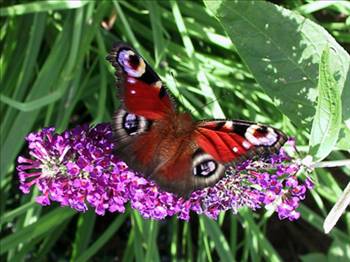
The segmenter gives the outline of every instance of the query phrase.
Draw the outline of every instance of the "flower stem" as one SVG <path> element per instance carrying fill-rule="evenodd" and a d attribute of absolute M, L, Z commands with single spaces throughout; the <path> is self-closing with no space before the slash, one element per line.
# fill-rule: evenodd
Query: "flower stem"
<path fill-rule="evenodd" d="M 328 234 L 335 225 L 344 211 L 350 203 L 350 181 L 333 207 L 330 212 L 327 216 L 324 222 L 323 227 L 326 234 Z"/>
<path fill-rule="evenodd" d="M 344 160 L 326 161 L 315 163 L 314 162 L 311 166 L 311 168 L 318 168 L 331 167 L 348 166 L 350 167 L 350 159 L 346 159 Z"/>

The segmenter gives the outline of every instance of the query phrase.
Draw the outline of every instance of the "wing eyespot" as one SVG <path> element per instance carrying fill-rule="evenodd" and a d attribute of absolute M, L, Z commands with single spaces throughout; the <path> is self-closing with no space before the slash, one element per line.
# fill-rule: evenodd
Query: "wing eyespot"
<path fill-rule="evenodd" d="M 121 136 L 126 136 L 124 135 L 131 136 L 136 135 L 141 133 L 146 132 L 149 127 L 149 121 L 145 118 L 144 117 L 133 114 L 121 109 L 116 113 L 115 118 L 115 125 L 116 133 Z"/>
<path fill-rule="evenodd" d="M 275 144 L 278 140 L 278 135 L 274 130 L 273 128 L 254 124 L 250 126 L 246 130 L 245 134 L 245 138 L 252 144 L 256 146 L 271 146 Z"/>
<path fill-rule="evenodd" d="M 121 50 L 117 55 L 117 61 L 118 63 L 121 67 L 128 75 L 129 76 L 139 78 L 146 72 L 146 65 L 144 61 L 144 60 L 131 50 Z"/>
<path fill-rule="evenodd" d="M 217 164 L 215 161 L 211 160 L 205 160 L 207 161 L 203 161 L 196 165 L 193 169 L 193 174 L 196 176 L 200 176 L 207 177 L 213 175 L 217 169 Z"/>
<path fill-rule="evenodd" d="M 212 156 L 208 154 L 203 152 L 202 150 L 198 150 L 193 156 L 192 163 L 192 175 L 198 180 L 202 180 L 197 183 L 206 185 L 217 181 L 224 173 L 224 166 L 220 163 L 215 160 Z"/>

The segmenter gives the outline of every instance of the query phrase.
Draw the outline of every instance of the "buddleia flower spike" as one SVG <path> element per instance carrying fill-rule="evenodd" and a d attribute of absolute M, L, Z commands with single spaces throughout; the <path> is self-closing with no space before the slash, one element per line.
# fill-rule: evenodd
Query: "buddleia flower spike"
<path fill-rule="evenodd" d="M 144 218 L 161 219 L 175 215 L 184 220 L 189 220 L 191 211 L 198 214 L 203 214 L 211 218 L 216 219 L 220 212 L 229 210 L 234 213 L 244 206 L 254 210 L 264 207 L 274 210 L 280 219 L 294 220 L 300 218 L 300 213 L 296 210 L 299 204 L 305 197 L 307 190 L 312 188 L 312 182 L 307 178 L 302 180 L 298 174 L 301 165 L 290 157 L 283 148 L 276 153 L 265 158 L 247 160 L 238 165 L 232 166 L 227 169 L 226 175 L 213 186 L 192 192 L 187 198 L 160 189 L 158 185 L 151 179 L 129 169 L 126 164 L 115 156 L 113 152 L 117 146 L 114 142 L 111 124 L 97 124 L 93 127 L 87 125 L 79 126 L 59 134 L 52 128 L 46 128 L 28 135 L 26 139 L 28 143 L 29 156 L 19 156 L 17 167 L 21 191 L 26 194 L 30 192 L 30 188 L 37 187 L 40 193 L 36 200 L 42 206 L 50 205 L 52 201 L 57 202 L 62 206 L 68 206 L 80 212 L 84 212 L 91 206 L 98 215 L 103 215 L 107 212 L 124 212 L 128 202 L 133 209 L 138 210 Z"/>

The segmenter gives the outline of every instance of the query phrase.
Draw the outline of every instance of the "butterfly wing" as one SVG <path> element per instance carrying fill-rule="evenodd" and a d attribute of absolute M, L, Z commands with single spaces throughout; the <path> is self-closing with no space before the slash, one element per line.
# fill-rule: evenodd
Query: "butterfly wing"
<path fill-rule="evenodd" d="M 122 105 L 125 110 L 129 112 L 146 118 L 150 120 L 156 120 L 162 118 L 176 109 L 167 91 L 159 77 L 139 54 L 126 44 L 116 44 L 110 53 L 107 58 L 116 69 L 116 75 L 118 80 L 117 84 Z"/>
<path fill-rule="evenodd" d="M 250 158 L 256 155 L 261 156 L 267 154 L 271 154 L 277 151 L 287 140 L 287 136 L 279 130 L 272 127 L 247 121 L 237 120 L 216 120 L 212 121 L 203 121 L 198 123 L 196 134 L 196 140 L 200 148 L 214 157 L 214 159 L 222 163 L 226 163 L 239 162 L 245 159 Z"/>
<path fill-rule="evenodd" d="M 252 122 L 236 120 L 231 121 L 223 120 L 216 120 L 212 121 L 202 121 L 197 123 L 192 131 L 188 136 L 181 139 L 174 139 L 170 128 L 168 134 L 163 136 L 158 148 L 158 155 L 162 155 L 162 150 L 166 152 L 157 163 L 153 165 L 154 169 L 149 171 L 149 174 L 162 188 L 180 195 L 189 195 L 192 191 L 214 185 L 217 182 L 225 175 L 226 168 L 242 162 L 242 161 L 256 157 L 266 157 L 278 151 L 282 145 L 286 142 L 287 136 L 279 130 L 272 127 Z M 171 122 L 166 125 L 171 127 Z"/>
<path fill-rule="evenodd" d="M 126 44 L 120 43 L 113 47 L 107 58 L 116 70 L 117 86 L 119 97 L 121 101 L 121 107 L 115 112 L 113 123 L 115 140 L 117 145 L 115 153 L 119 157 L 126 162 L 131 169 L 141 172 L 147 176 L 153 172 L 164 159 L 160 159 L 158 155 L 160 140 L 159 128 L 153 128 L 166 120 L 175 113 L 175 106 L 165 87 L 159 77 L 148 64 L 136 51 Z"/>
<path fill-rule="evenodd" d="M 160 162 L 156 169 L 155 168 L 151 174 L 150 172 L 150 177 L 156 181 L 159 186 L 169 192 L 172 192 L 178 195 L 187 197 L 193 191 L 213 185 L 221 178 L 224 173 L 225 169 L 224 165 L 214 160 L 212 156 L 204 152 L 196 144 L 193 140 L 191 141 L 178 144 L 178 150 L 165 161 Z"/>
<path fill-rule="evenodd" d="M 179 170 L 181 165 L 187 168 L 180 171 L 184 173 L 182 180 L 178 181 L 175 177 L 161 183 L 167 185 L 169 190 L 186 195 L 195 190 L 213 185 L 221 179 L 225 174 L 226 167 L 253 157 L 260 157 L 275 153 L 287 141 L 287 136 L 279 130 L 268 126 L 251 122 L 236 120 L 232 121 L 222 120 L 216 120 L 212 121 L 202 121 L 197 124 L 193 134 L 193 143 L 188 145 L 188 151 L 183 154 L 183 159 L 176 159 L 168 166 L 173 170 Z M 172 171 L 163 170 L 165 174 Z M 161 176 L 166 177 L 166 175 Z"/>
<path fill-rule="evenodd" d="M 254 156 L 272 153 L 280 148 L 287 139 L 282 132 L 274 128 L 250 122 L 218 120 L 194 122 L 189 114 L 175 112 L 175 106 L 160 79 L 143 58 L 127 45 L 117 44 L 109 54 L 108 59 L 116 69 L 116 74 L 119 80 L 118 85 L 119 95 L 123 105 L 115 112 L 114 121 L 114 130 L 117 147 L 116 154 L 128 164 L 130 168 L 154 179 L 162 188 L 180 195 L 187 195 L 192 191 L 212 185 L 225 175 L 226 165 L 239 162 Z"/>
<path fill-rule="evenodd" d="M 196 140 L 199 147 L 212 156 L 218 161 L 222 163 L 227 163 L 238 162 L 256 155 L 259 156 L 275 153 L 287 140 L 287 136 L 281 131 L 275 128 L 269 126 L 258 124 L 253 122 L 238 120 L 215 120 L 213 121 L 203 121 L 198 123 Z"/>

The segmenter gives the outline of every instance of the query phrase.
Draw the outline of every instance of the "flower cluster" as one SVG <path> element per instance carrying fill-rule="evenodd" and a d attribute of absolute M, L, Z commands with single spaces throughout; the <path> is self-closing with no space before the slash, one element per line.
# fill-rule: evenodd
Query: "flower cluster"
<path fill-rule="evenodd" d="M 295 176 L 300 167 L 282 150 L 277 154 L 263 160 L 248 160 L 237 166 L 226 168 L 227 175 L 214 186 L 193 192 L 188 198 L 179 197 L 171 193 L 162 191 L 155 183 L 139 174 L 128 169 L 127 165 L 113 154 L 114 146 L 111 124 L 100 124 L 94 127 L 82 126 L 57 134 L 54 128 L 47 128 L 27 136 L 30 158 L 19 156 L 17 169 L 19 173 L 20 187 L 23 193 L 29 193 L 31 187 L 36 185 L 41 194 L 35 200 L 42 205 L 50 205 L 51 201 L 59 202 L 63 206 L 68 206 L 82 213 L 88 209 L 88 205 L 92 206 L 97 214 L 102 215 L 107 211 L 112 212 L 124 212 L 126 204 L 130 203 L 131 207 L 138 210 L 145 218 L 162 219 L 168 216 L 177 215 L 180 219 L 189 220 L 190 211 L 216 218 L 221 211 L 231 210 L 236 213 L 240 207 L 246 206 L 254 210 L 263 207 L 272 208 L 277 212 L 280 219 L 296 220 L 300 215 L 296 210 L 300 200 L 304 199 L 306 190 L 311 188 L 312 184 L 310 180 L 301 181 Z"/>

